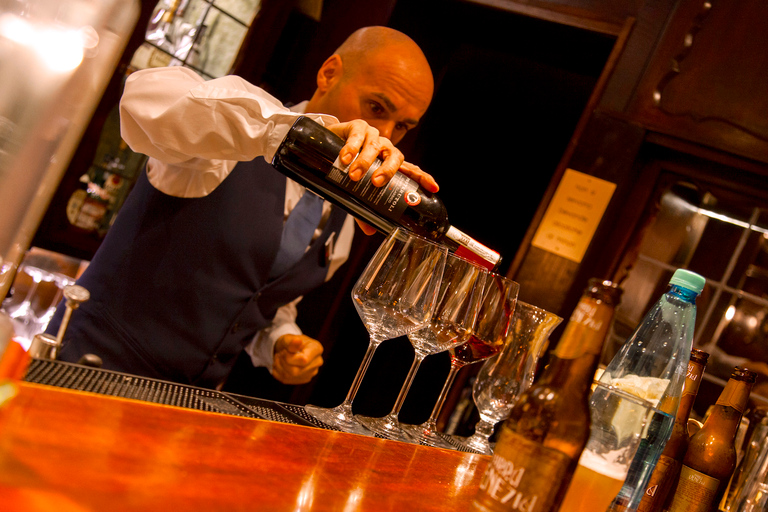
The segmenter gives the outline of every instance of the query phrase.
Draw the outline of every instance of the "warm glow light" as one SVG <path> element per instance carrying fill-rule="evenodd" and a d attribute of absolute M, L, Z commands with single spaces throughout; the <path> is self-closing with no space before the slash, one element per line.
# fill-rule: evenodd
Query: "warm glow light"
<path fill-rule="evenodd" d="M 360 505 L 362 498 L 363 494 L 363 490 L 360 488 L 354 488 L 350 493 L 348 497 L 344 507 L 343 512 L 355 512 L 360 510 Z"/>
<path fill-rule="evenodd" d="M 725 314 L 725 319 L 728 321 L 732 320 L 735 314 L 735 306 L 731 305 L 732 306 L 729 306 Z"/>
<path fill-rule="evenodd" d="M 313 509 L 312 508 L 314 498 L 315 482 L 313 473 L 304 481 L 298 494 L 296 505 L 296 512 L 301 512 Z"/>
<path fill-rule="evenodd" d="M 84 57 L 84 48 L 94 49 L 98 44 L 98 34 L 90 27 L 75 29 L 46 25 L 36 25 L 31 23 L 23 18 L 10 14 L 5 14 L 0 17 L 0 36 L 27 47 L 33 51 L 48 69 L 57 72 L 65 72 L 72 71 L 80 65 Z"/>
<path fill-rule="evenodd" d="M 758 325 L 758 319 L 751 315 L 747 321 L 747 324 L 750 329 L 756 329 Z"/>

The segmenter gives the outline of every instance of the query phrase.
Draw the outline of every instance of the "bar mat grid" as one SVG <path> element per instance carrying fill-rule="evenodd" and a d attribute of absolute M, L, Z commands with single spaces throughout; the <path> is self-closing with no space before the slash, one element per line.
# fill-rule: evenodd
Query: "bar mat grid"
<path fill-rule="evenodd" d="M 29 382 L 106 395 L 204 411 L 306 426 L 338 431 L 340 430 L 317 419 L 306 411 L 303 406 L 276 402 L 242 395 L 229 394 L 213 390 L 159 380 L 65 362 L 39 359 L 32 359 L 24 379 Z M 442 436 L 458 451 L 476 453 L 450 436 Z M 373 437 L 387 438 L 376 433 Z"/>

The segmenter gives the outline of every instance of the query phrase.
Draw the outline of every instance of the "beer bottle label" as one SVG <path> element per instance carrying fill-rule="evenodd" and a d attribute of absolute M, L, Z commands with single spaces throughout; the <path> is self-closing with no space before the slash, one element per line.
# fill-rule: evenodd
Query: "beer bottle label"
<path fill-rule="evenodd" d="M 683 464 L 682 467 L 680 477 L 673 501 L 667 512 L 709 512 L 716 495 L 720 481 L 705 474 L 697 471 Z"/>
<path fill-rule="evenodd" d="M 554 351 L 554 355 L 561 359 L 575 359 L 587 354 L 600 355 L 603 343 L 613 312 L 611 307 L 592 298 L 582 297 L 573 312 L 563 334 Z"/>
<path fill-rule="evenodd" d="M 638 505 L 637 512 L 655 512 L 659 511 L 671 489 L 673 484 L 677 481 L 680 471 L 681 463 L 677 460 L 671 457 L 662 454 L 659 459 L 646 487 L 646 489 L 641 501 Z"/>
<path fill-rule="evenodd" d="M 716 405 L 720 405 L 730 407 L 742 413 L 743 413 L 749 398 L 751 386 L 738 385 L 734 385 L 730 382 L 726 386 L 716 402 Z"/>
<path fill-rule="evenodd" d="M 559 493 L 558 486 L 567 485 L 567 476 L 572 460 L 564 454 L 531 441 L 509 430 L 504 428 L 489 466 L 480 484 L 480 488 L 473 505 L 474 510 L 501 512 L 548 512 Z"/>
<path fill-rule="evenodd" d="M 686 377 L 683 390 L 683 396 L 691 396 L 695 397 L 697 395 L 700 384 L 700 378 L 703 371 L 703 365 L 694 361 L 690 361 L 687 368 Z"/>

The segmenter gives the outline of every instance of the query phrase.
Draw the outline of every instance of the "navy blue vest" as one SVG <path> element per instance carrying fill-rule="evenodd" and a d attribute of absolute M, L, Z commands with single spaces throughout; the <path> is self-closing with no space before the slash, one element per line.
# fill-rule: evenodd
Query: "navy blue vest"
<path fill-rule="evenodd" d="M 281 276 L 270 282 L 267 277 L 279 246 L 282 230 L 286 178 L 260 157 L 252 162 L 241 162 L 213 192 L 202 198 L 179 198 L 166 195 L 152 186 L 143 172 L 92 261 L 78 282 L 92 294 L 71 317 L 60 359 L 75 362 L 86 352 L 102 357 L 104 368 L 211 388 L 224 380 L 239 354 L 255 333 L 269 324 L 278 308 L 320 285 L 326 277 L 325 243 L 332 232 L 339 233 L 347 214 L 335 206 L 321 236 L 315 240 L 300 261 Z M 61 305 L 47 331 L 56 333 L 63 312 Z"/>

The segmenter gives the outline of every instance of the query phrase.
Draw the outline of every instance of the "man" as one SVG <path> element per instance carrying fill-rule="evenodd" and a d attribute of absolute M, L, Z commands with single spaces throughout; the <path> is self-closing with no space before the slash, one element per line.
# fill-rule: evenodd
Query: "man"
<path fill-rule="evenodd" d="M 282 176 L 260 157 L 269 161 L 297 115 L 261 90 L 233 76 L 205 82 L 185 68 L 148 69 L 129 76 L 121 104 L 121 133 L 133 150 L 150 156 L 146 174 L 141 176 L 80 283 L 91 291 L 91 298 L 73 314 L 60 358 L 72 361 L 89 352 L 101 356 L 105 368 L 204 386 L 216 386 L 226 378 L 239 352 L 246 348 L 255 364 L 267 366 L 278 380 L 292 385 L 309 381 L 322 363 L 322 345 L 303 335 L 295 324 L 296 303 L 303 294 L 322 283 L 347 257 L 354 227 L 345 213 L 327 203 L 309 248 L 291 268 L 272 275 L 289 214 L 305 195 L 302 187 Z M 307 113 L 347 139 L 340 157 L 357 180 L 378 155 L 386 161 L 376 172 L 372 183 L 381 187 L 399 168 L 429 190 L 438 191 L 433 178 L 407 162 L 394 146 L 420 120 L 432 98 L 433 78 L 425 57 L 416 44 L 402 33 L 383 27 L 369 27 L 356 32 L 319 68 L 314 96 L 293 110 Z M 57 331 L 62 311 L 47 329 Z M 365 234 L 374 233 L 372 227 L 359 223 Z"/>

